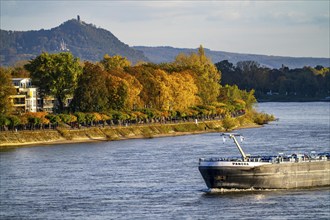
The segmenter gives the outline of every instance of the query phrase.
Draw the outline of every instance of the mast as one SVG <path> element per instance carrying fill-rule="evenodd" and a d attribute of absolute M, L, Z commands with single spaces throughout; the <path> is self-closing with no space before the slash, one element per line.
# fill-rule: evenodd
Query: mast
<path fill-rule="evenodd" d="M 240 136 L 239 134 L 231 133 L 223 133 L 222 135 L 228 136 L 232 139 L 233 139 L 234 142 L 241 154 L 244 162 L 245 161 L 247 160 L 247 157 L 243 150 L 239 144 L 235 136 Z"/>

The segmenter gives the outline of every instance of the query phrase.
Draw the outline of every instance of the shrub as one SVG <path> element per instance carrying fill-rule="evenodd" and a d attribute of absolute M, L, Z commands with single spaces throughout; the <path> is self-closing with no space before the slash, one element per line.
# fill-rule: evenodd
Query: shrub
<path fill-rule="evenodd" d="M 60 114 L 58 115 L 60 119 L 63 123 L 69 124 L 69 123 L 77 121 L 77 120 L 76 116 L 69 114 Z"/>
<path fill-rule="evenodd" d="M 274 121 L 275 119 L 276 118 L 272 115 L 271 115 L 264 113 L 255 113 L 254 118 L 253 116 L 253 121 L 257 124 L 262 125 L 266 124 L 270 121 Z"/>
<path fill-rule="evenodd" d="M 92 113 L 86 113 L 85 115 L 85 119 L 86 123 L 91 124 L 92 124 L 92 122 L 96 121 L 96 115 Z"/>
<path fill-rule="evenodd" d="M 236 119 L 232 118 L 227 116 L 227 117 L 224 118 L 222 122 L 223 126 L 223 127 L 226 131 L 230 131 L 231 130 L 237 126 L 237 122 Z"/>
<path fill-rule="evenodd" d="M 17 126 L 21 123 L 20 119 L 16 116 L 9 116 L 8 118 L 10 123 L 9 124 L 10 127 L 13 128 Z"/>
<path fill-rule="evenodd" d="M 41 119 L 37 117 L 30 116 L 28 119 L 28 121 L 30 124 L 35 126 L 36 125 L 42 124 L 41 123 Z"/>
<path fill-rule="evenodd" d="M 77 112 L 73 115 L 75 115 L 77 119 L 77 121 L 79 124 L 87 122 L 86 121 L 86 117 L 85 113 L 81 112 Z"/>
<path fill-rule="evenodd" d="M 51 123 L 53 124 L 58 123 L 62 120 L 61 119 L 58 115 L 51 114 L 47 114 L 49 115 L 46 115 L 46 117 L 50 122 Z"/>
<path fill-rule="evenodd" d="M 9 118 L 2 114 L 0 114 L 0 126 L 6 126 L 10 125 L 10 122 Z"/>

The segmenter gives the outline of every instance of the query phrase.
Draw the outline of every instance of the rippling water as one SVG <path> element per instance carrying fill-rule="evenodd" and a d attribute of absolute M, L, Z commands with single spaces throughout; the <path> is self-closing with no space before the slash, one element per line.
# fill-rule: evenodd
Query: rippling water
<path fill-rule="evenodd" d="M 202 157 L 223 156 L 234 156 L 239 155 L 237 150 L 230 142 L 222 143 L 222 139 L 217 132 L 199 135 L 93 143 L 32 147 L 0 152 L 0 219 L 168 219 L 330 219 L 330 187 L 299 190 L 227 191 L 209 192 L 198 171 L 198 159 Z M 270 154 L 314 151 L 330 151 L 330 103 L 260 103 L 258 109 L 274 114 L 280 120 L 261 128 L 238 131 L 246 137 L 243 146 L 248 154 Z"/>

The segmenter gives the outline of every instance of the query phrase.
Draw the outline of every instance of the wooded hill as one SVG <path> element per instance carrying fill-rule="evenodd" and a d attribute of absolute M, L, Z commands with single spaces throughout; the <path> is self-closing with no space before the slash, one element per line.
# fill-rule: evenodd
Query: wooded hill
<path fill-rule="evenodd" d="M 73 19 L 65 22 L 59 26 L 48 30 L 43 29 L 36 31 L 10 31 L 0 30 L 0 65 L 4 65 L 6 66 L 14 64 L 17 60 L 29 60 L 34 58 L 43 52 L 54 53 L 70 51 L 74 56 L 78 57 L 82 60 L 97 61 L 102 59 L 105 54 L 114 55 L 119 55 L 128 58 L 131 62 L 135 63 L 139 61 L 149 61 L 142 52 L 135 50 L 122 42 L 109 31 L 99 28 L 92 24 L 88 24 L 79 20 Z"/>
<path fill-rule="evenodd" d="M 262 66 L 269 68 L 281 68 L 283 65 L 290 68 L 301 68 L 305 66 L 309 66 L 314 67 L 320 65 L 326 67 L 330 67 L 330 59 L 328 58 L 297 57 L 279 56 L 273 56 L 250 54 L 237 53 L 221 51 L 216 51 L 205 48 L 205 54 L 215 63 L 227 60 L 235 65 L 237 63 L 243 61 L 254 61 L 258 63 Z M 181 53 L 189 54 L 198 52 L 198 48 L 193 49 L 191 48 L 177 48 L 165 46 L 156 47 L 136 46 L 132 48 L 137 50 L 142 51 L 149 60 L 154 63 L 163 63 L 170 62 L 174 61 L 176 56 Z"/>
<path fill-rule="evenodd" d="M 70 51 L 74 56 L 80 58 L 80 60 L 95 61 L 101 60 L 105 54 L 109 54 L 110 56 L 119 55 L 126 58 L 134 64 L 139 61 L 147 61 L 155 63 L 164 63 L 173 62 L 176 56 L 182 53 L 188 54 L 197 52 L 198 48 L 194 49 L 184 48 L 175 48 L 166 46 L 154 47 L 148 47 L 142 46 L 130 47 L 121 41 L 109 31 L 84 22 L 76 19 L 72 19 L 65 22 L 59 26 L 49 30 L 21 31 L 0 30 L 0 66 L 12 66 L 16 61 L 23 60 L 31 60 L 43 52 L 54 53 Z M 290 68 L 300 68 L 306 66 L 314 67 L 320 65 L 327 67 L 330 66 L 330 58 L 310 58 L 306 57 L 302 58 L 292 57 L 272 56 L 249 54 L 236 53 L 221 51 L 214 51 L 209 49 L 205 49 L 205 53 L 215 63 L 226 60 L 234 64 L 241 61 L 253 61 L 258 62 L 261 66 L 265 66 L 269 68 L 280 68 L 282 64 Z"/>

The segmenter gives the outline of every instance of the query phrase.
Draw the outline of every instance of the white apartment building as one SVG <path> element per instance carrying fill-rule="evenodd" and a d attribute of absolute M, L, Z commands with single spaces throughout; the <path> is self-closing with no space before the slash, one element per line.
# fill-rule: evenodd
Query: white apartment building
<path fill-rule="evenodd" d="M 30 78 L 12 78 L 12 81 L 16 89 L 16 95 L 11 96 L 12 101 L 15 108 L 18 113 L 27 112 L 37 112 L 37 88 L 33 87 L 32 83 Z"/>

